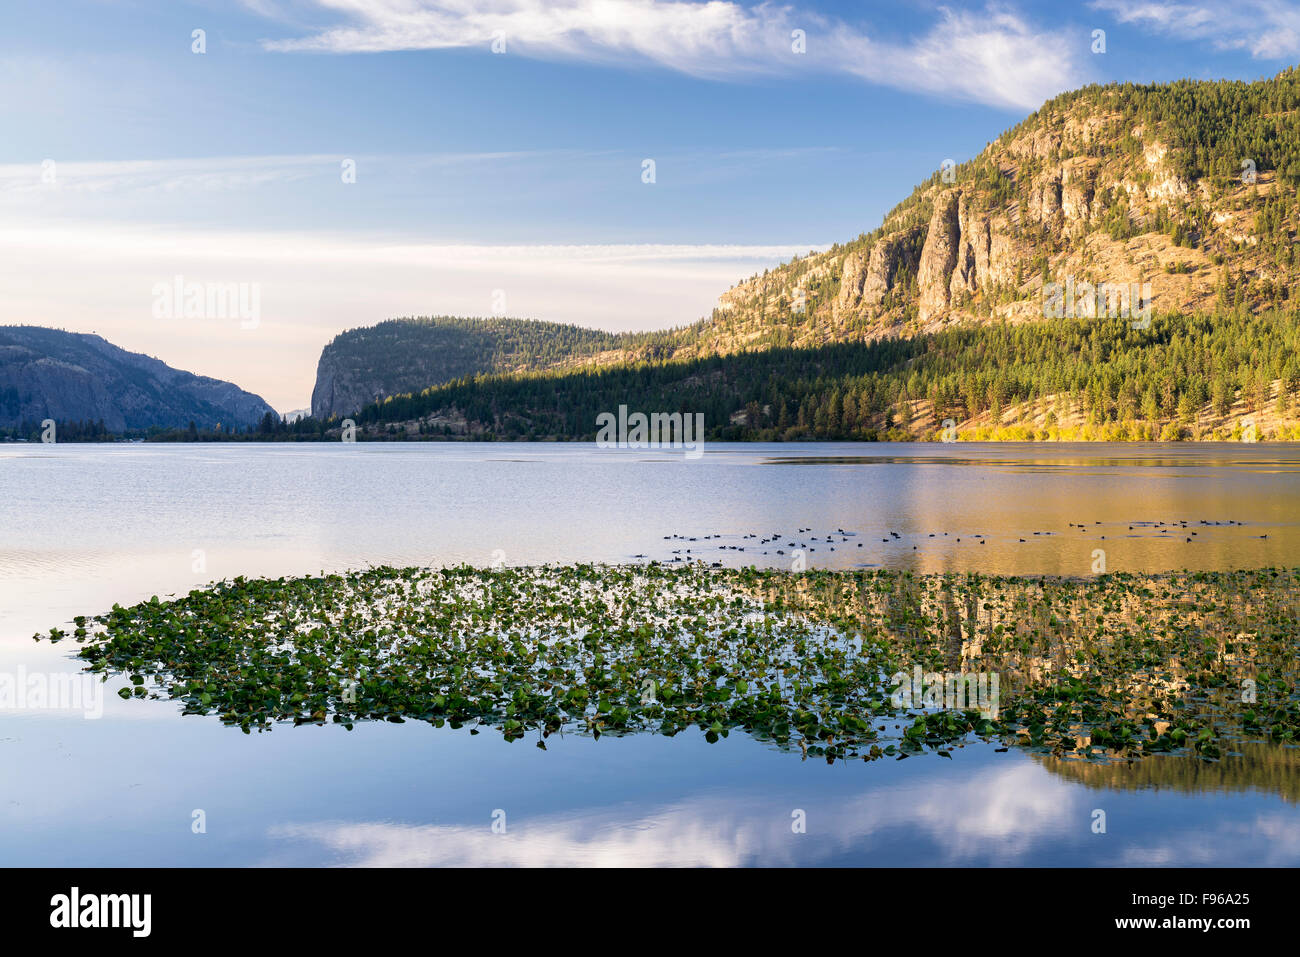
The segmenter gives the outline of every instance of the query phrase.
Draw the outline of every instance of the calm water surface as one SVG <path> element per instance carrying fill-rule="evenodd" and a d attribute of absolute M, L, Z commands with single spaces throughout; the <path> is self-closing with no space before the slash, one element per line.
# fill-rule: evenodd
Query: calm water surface
<path fill-rule="evenodd" d="M 1100 549 L 1111 572 L 1300 565 L 1300 446 L 713 445 L 695 462 L 678 453 L 598 450 L 586 445 L 340 445 L 0 446 L 0 674 L 77 672 L 69 644 L 32 643 L 31 636 L 72 618 L 229 577 L 310 573 L 379 564 L 521 564 L 685 558 L 789 567 L 792 541 L 812 567 L 881 567 L 1028 574 L 1090 575 Z M 828 766 L 771 750 L 740 733 L 712 746 L 697 735 L 550 739 L 548 749 L 419 724 L 280 728 L 248 737 L 209 718 L 181 717 L 174 702 L 120 701 L 110 682 L 101 717 L 22 707 L 0 710 L 0 854 L 2 864 L 963 864 L 1300 864 L 1300 761 L 1295 750 L 1268 749 L 1214 764 L 1173 757 L 1099 769 L 976 745 L 939 757 Z M 1106 810 L 1107 834 L 1091 833 L 1092 810 Z M 795 810 L 806 812 L 807 833 L 791 832 Z M 195 809 L 206 814 L 207 832 L 191 833 Z M 491 830 L 497 810 L 505 812 L 506 834 Z"/>

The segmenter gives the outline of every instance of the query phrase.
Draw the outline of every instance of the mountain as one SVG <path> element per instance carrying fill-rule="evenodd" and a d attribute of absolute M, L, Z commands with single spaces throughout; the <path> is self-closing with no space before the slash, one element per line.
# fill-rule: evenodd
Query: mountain
<path fill-rule="evenodd" d="M 957 322 L 1032 321 L 1043 318 L 1045 284 L 1088 283 L 1126 290 L 1149 282 L 1153 310 L 1187 313 L 1240 304 L 1253 308 L 1289 303 L 1300 288 L 1294 240 L 1297 228 L 1296 188 L 1300 178 L 1300 72 L 1293 69 L 1257 83 L 1180 81 L 1171 84 L 1094 86 L 1061 95 L 988 145 L 974 160 L 937 172 L 887 215 L 878 230 L 752 278 L 724 293 L 713 317 L 692 331 L 693 351 L 724 352 L 775 345 L 812 345 L 934 331 Z"/>
<path fill-rule="evenodd" d="M 1210 437 L 1238 432 L 1247 414 L 1269 435 L 1294 428 L 1300 264 L 1295 247 L 1300 227 L 1300 72 L 1290 69 L 1259 83 L 1191 81 L 1093 86 L 1061 95 L 994 140 L 973 160 L 936 171 L 869 233 L 759 274 L 724 292 L 710 318 L 662 333 L 605 337 L 598 348 L 571 349 L 581 337 L 546 323 L 531 326 L 532 354 L 483 351 L 472 372 L 439 369 L 412 341 L 409 354 L 366 357 L 370 371 L 394 360 L 411 373 L 399 386 L 370 372 L 348 398 L 398 396 L 363 410 L 362 418 L 380 432 L 513 435 L 584 435 L 592 430 L 565 413 L 561 399 L 587 405 L 619 399 L 595 368 L 648 369 L 627 382 L 630 395 L 657 408 L 708 407 L 715 429 L 736 437 L 928 436 L 950 418 L 960 436 L 995 437 L 1016 429 L 1033 437 Z M 738 358 L 774 349 L 783 357 L 777 365 Z M 478 336 L 482 321 L 456 320 L 464 337 Z M 479 384 L 450 381 L 471 374 L 496 376 Z"/>
<path fill-rule="evenodd" d="M 154 426 L 184 428 L 191 420 L 200 428 L 256 425 L 271 408 L 264 400 L 230 383 L 177 370 L 156 359 L 141 354 L 128 352 L 97 336 L 33 326 L 0 326 L 0 427 L 9 428 L 50 418 L 58 422 L 102 422 L 108 431 L 143 430 Z"/>
<path fill-rule="evenodd" d="M 920 335 L 807 347 L 780 347 L 690 359 L 461 380 L 365 406 L 355 418 L 363 438 L 463 437 L 590 440 L 600 415 L 626 406 L 631 411 L 702 414 L 706 439 L 728 441 L 925 439 L 997 441 L 1267 440 L 1300 441 L 1300 313 L 1269 311 L 1256 315 L 1234 311 L 1204 315 L 1152 314 L 1149 328 L 1135 328 L 1128 318 L 1050 319 L 1032 323 L 962 324 Z"/>
<path fill-rule="evenodd" d="M 320 419 L 353 414 L 366 404 L 390 395 L 422 389 L 430 385 L 483 374 L 572 366 L 584 360 L 607 363 L 623 358 L 623 344 L 638 339 L 576 326 L 508 318 L 473 319 L 450 317 L 408 318 L 388 320 L 371 327 L 349 330 L 336 337 L 322 350 L 311 402 L 312 415 Z"/>

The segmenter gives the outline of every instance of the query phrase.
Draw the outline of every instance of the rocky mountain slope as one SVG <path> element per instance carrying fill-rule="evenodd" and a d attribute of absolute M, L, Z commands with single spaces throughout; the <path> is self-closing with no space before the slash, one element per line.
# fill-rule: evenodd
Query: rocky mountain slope
<path fill-rule="evenodd" d="M 102 422 L 109 432 L 153 427 L 186 427 L 191 420 L 200 428 L 256 425 L 271 408 L 264 400 L 230 383 L 177 370 L 156 359 L 121 349 L 96 335 L 74 333 L 34 326 L 0 326 L 0 427 L 9 428 L 50 418 L 58 422 Z"/>
<path fill-rule="evenodd" d="M 932 331 L 957 322 L 1030 321 L 1044 318 L 1044 286 L 1083 285 L 1138 292 L 1133 301 L 1163 312 L 1203 312 L 1239 304 L 1255 309 L 1289 303 L 1300 289 L 1295 240 L 1300 221 L 1296 189 L 1300 176 L 1300 75 L 1293 69 L 1257 84 L 1183 81 L 1171 84 L 1094 86 L 1060 96 L 994 141 L 970 162 L 940 170 L 890 213 L 879 228 L 852 241 L 751 278 L 723 294 L 713 317 L 691 331 L 690 354 L 780 345 L 812 345 Z M 1102 300 L 1101 311 L 1123 306 Z"/>

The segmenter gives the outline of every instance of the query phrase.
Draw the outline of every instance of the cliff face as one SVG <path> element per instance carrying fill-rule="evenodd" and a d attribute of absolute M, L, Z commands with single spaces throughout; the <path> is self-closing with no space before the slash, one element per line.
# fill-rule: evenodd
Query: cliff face
<path fill-rule="evenodd" d="M 494 371 L 495 356 L 491 336 L 483 329 L 437 322 L 392 320 L 372 327 L 346 331 L 326 346 L 320 357 L 311 402 L 312 416 L 323 419 L 353 415 L 365 405 L 395 394 L 422 389 L 430 384 Z"/>
<path fill-rule="evenodd" d="M 311 405 L 312 416 L 323 419 L 353 415 L 366 405 L 392 395 L 418 391 L 432 385 L 477 375 L 541 369 L 590 361 L 614 361 L 622 352 L 605 355 L 607 350 L 617 350 L 621 339 L 618 335 L 566 325 L 504 318 L 474 320 L 449 317 L 395 319 L 340 334 L 321 351 Z"/>
<path fill-rule="evenodd" d="M 883 238 L 870 247 L 869 251 L 857 250 L 849 253 L 842 266 L 840 287 L 836 303 L 836 312 L 845 313 L 864 308 L 871 309 L 881 306 L 887 294 L 898 285 L 900 270 L 916 271 L 918 240 L 925 238 L 922 230 L 912 230 L 906 233 Z"/>
<path fill-rule="evenodd" d="M 49 418 L 57 422 L 102 421 L 109 431 L 154 427 L 184 427 L 193 420 L 198 427 L 254 425 L 272 408 L 262 399 L 230 383 L 177 370 L 156 359 L 120 349 L 97 336 L 30 326 L 0 326 L 0 427 L 12 427 Z"/>
<path fill-rule="evenodd" d="M 934 209 L 927 231 L 918 273 L 919 293 L 917 299 L 918 313 L 923 321 L 947 308 L 951 297 L 950 289 L 958 283 L 959 275 L 956 271 L 959 249 L 963 241 L 959 212 L 960 193 L 955 190 L 941 192 L 934 202 Z M 969 234 L 966 238 L 969 247 Z"/>
<path fill-rule="evenodd" d="M 338 350 L 327 345 L 318 361 L 318 367 L 311 399 L 311 413 L 314 417 L 325 418 L 350 414 L 377 397 L 377 391 L 368 383 L 352 378 L 338 354 Z"/>

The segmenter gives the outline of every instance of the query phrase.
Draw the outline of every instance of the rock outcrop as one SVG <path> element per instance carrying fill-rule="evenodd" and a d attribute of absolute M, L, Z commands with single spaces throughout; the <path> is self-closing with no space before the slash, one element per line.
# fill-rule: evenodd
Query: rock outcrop
<path fill-rule="evenodd" d="M 869 253 L 860 250 L 849 253 L 846 257 L 842 267 L 840 286 L 836 302 L 837 312 L 854 308 L 861 302 L 869 261 Z"/>
<path fill-rule="evenodd" d="M 918 269 L 918 317 L 923 322 L 947 308 L 951 300 L 951 288 L 958 259 L 961 230 L 959 206 L 960 192 L 954 188 L 937 193 Z"/>
<path fill-rule="evenodd" d="M 901 267 L 916 268 L 912 246 L 918 231 L 913 230 L 904 234 L 882 238 L 867 251 L 854 251 L 845 258 L 836 305 L 837 313 L 861 307 L 871 309 L 877 308 L 895 287 Z"/>

